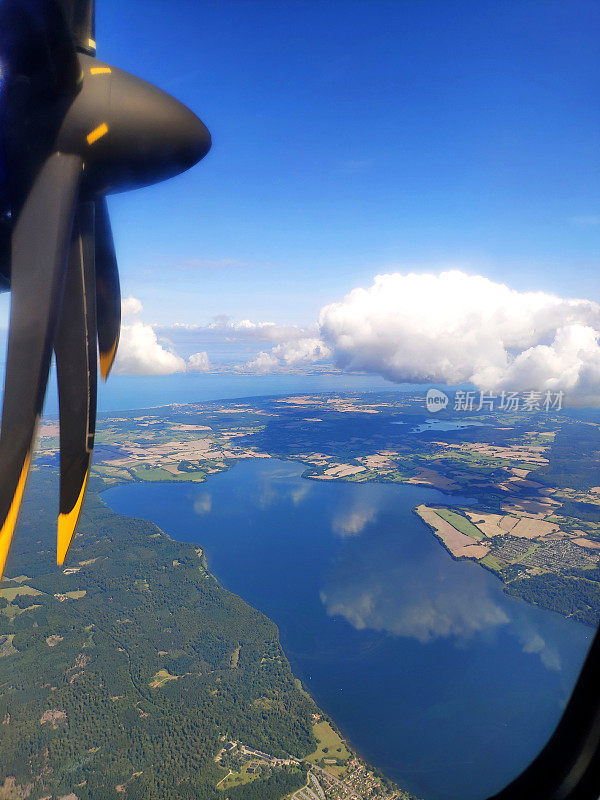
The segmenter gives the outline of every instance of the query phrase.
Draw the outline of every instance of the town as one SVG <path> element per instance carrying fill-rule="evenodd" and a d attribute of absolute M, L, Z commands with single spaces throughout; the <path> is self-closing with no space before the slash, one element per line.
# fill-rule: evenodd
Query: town
<path fill-rule="evenodd" d="M 349 757 L 344 761 L 336 758 L 323 758 L 323 749 L 303 760 L 292 757 L 279 758 L 249 747 L 239 741 L 232 740 L 225 742 L 214 761 L 227 771 L 227 775 L 217 784 L 217 788 L 222 790 L 227 800 L 227 789 L 247 783 L 259 778 L 269 777 L 274 770 L 292 767 L 306 772 L 306 785 L 289 796 L 286 800 L 410 800 L 412 796 L 377 775 L 373 770 L 357 756 L 349 751 L 344 742 L 343 753 Z M 325 726 L 329 736 L 339 737 L 329 724 L 322 721 L 320 715 L 314 714 L 316 733 Z"/>

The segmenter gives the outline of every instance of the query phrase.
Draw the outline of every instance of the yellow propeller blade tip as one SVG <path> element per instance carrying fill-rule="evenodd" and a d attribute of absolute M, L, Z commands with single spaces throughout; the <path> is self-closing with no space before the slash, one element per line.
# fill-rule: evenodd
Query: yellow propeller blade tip
<path fill-rule="evenodd" d="M 103 381 L 107 380 L 113 365 L 116 356 L 118 341 L 115 341 L 110 351 L 106 352 L 107 353 L 100 352 L 100 368 L 101 376 Z"/>
<path fill-rule="evenodd" d="M 89 470 L 84 481 L 77 501 L 73 509 L 68 514 L 60 514 L 58 519 L 57 534 L 57 566 L 63 566 L 67 556 L 77 525 L 80 516 L 87 487 L 89 475 Z"/>
<path fill-rule="evenodd" d="M 19 513 L 23 498 L 32 456 L 28 455 L 25 460 L 13 499 L 8 513 L 0 532 L 0 579 L 3 577 L 4 569 L 8 555 L 13 535 L 17 524 Z"/>

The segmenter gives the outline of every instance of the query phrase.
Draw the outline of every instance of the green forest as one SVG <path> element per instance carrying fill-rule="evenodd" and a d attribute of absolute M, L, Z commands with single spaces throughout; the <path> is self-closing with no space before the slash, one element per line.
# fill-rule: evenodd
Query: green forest
<path fill-rule="evenodd" d="M 68 575 L 55 566 L 56 511 L 47 500 L 57 495 L 55 470 L 41 467 L 34 472 L 7 573 L 13 580 L 3 580 L 0 596 L 0 788 L 12 776 L 31 799 L 75 793 L 79 800 L 114 800 L 125 795 L 132 800 L 153 800 L 159 796 L 178 800 L 225 800 L 215 786 L 226 772 L 214 760 L 226 737 L 274 755 L 303 757 L 316 749 L 310 718 L 317 708 L 295 679 L 279 643 L 277 628 L 270 620 L 221 587 L 207 571 L 201 552 L 190 545 L 174 542 L 151 523 L 121 517 L 109 510 L 99 497 L 100 482 L 92 483 L 81 524 L 69 558 L 69 567 L 80 570 Z M 275 799 L 302 785 L 306 775 L 298 770 L 283 771 L 228 792 L 232 800 Z"/>

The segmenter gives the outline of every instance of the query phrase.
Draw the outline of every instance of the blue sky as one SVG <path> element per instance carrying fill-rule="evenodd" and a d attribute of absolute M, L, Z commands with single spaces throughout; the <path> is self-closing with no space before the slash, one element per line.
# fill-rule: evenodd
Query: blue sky
<path fill-rule="evenodd" d="M 192 172 L 159 186 L 110 199 L 124 292 L 142 299 L 145 321 L 202 323 L 217 315 L 305 325 L 314 321 L 321 305 L 340 299 L 355 286 L 368 286 L 377 272 L 452 266 L 504 282 L 519 290 L 539 289 L 598 300 L 598 236 L 600 232 L 599 161 L 600 7 L 594 2 L 503 2 L 496 0 L 299 1 L 98 0 L 98 57 L 151 81 L 189 105 L 208 125 L 214 138 L 213 152 Z"/>

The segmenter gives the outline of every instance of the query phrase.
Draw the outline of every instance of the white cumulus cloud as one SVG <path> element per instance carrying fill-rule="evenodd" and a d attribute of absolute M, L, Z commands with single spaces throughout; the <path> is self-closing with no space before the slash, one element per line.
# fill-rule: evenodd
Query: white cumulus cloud
<path fill-rule="evenodd" d="M 336 363 L 345 369 L 379 373 L 394 382 L 435 382 L 448 384 L 473 383 L 483 389 L 546 389 L 581 390 L 597 375 L 600 358 L 598 339 L 600 328 L 600 305 L 586 300 L 566 299 L 542 292 L 519 292 L 480 276 L 470 276 L 458 270 L 439 274 L 390 274 L 377 276 L 371 288 L 354 290 L 341 301 L 322 308 L 319 320 L 321 336 L 333 348 Z"/>
<path fill-rule="evenodd" d="M 249 370 L 269 372 L 300 364 L 321 363 L 330 359 L 343 370 L 378 374 L 395 383 L 437 383 L 451 385 L 470 383 L 483 390 L 542 391 L 565 392 L 567 400 L 572 403 L 600 404 L 600 304 L 589 300 L 566 298 L 540 291 L 521 292 L 487 278 L 454 270 L 440 273 L 394 273 L 378 275 L 369 288 L 355 288 L 344 299 L 321 308 L 317 327 L 301 336 L 280 339 L 272 350 L 264 351 L 246 365 Z"/>
<path fill-rule="evenodd" d="M 262 351 L 251 361 L 246 365 L 248 370 L 260 373 L 274 372 L 286 367 L 294 367 L 300 365 L 321 363 L 332 358 L 332 351 L 322 340 L 313 336 L 305 336 L 287 341 L 277 345 L 268 352 Z"/>
<path fill-rule="evenodd" d="M 122 310 L 122 317 L 127 318 L 139 315 L 143 310 L 143 306 L 140 300 L 130 295 L 122 300 L 121 306 Z"/>
<path fill-rule="evenodd" d="M 187 362 L 187 371 L 190 372 L 205 373 L 209 372 L 211 367 L 208 355 L 206 351 L 204 351 L 191 355 Z"/>
<path fill-rule="evenodd" d="M 149 325 L 136 318 L 143 310 L 142 302 L 131 296 L 122 301 L 122 311 L 124 319 L 114 371 L 117 374 L 148 375 L 167 375 L 186 371 L 186 362 L 177 355 L 161 345 L 153 328 Z"/>
<path fill-rule="evenodd" d="M 342 370 L 378 374 L 393 382 L 456 385 L 470 383 L 485 391 L 536 391 L 564 392 L 567 403 L 600 404 L 600 304 L 589 300 L 562 297 L 542 291 L 521 292 L 484 277 L 455 270 L 438 273 L 395 272 L 376 276 L 371 286 L 352 290 L 345 298 L 322 308 L 316 323 L 306 327 L 248 320 L 234 321 L 222 315 L 203 325 L 178 324 L 151 328 L 138 321 L 142 303 L 132 296 L 124 300 L 124 354 L 117 365 L 118 371 L 149 371 L 155 374 L 188 371 L 205 372 L 210 369 L 208 352 L 197 350 L 243 342 L 262 342 L 260 351 L 247 354 L 244 371 L 263 374 L 332 363 Z M 181 346 L 184 335 L 189 338 L 187 353 L 193 353 L 186 364 L 162 337 L 171 334 Z"/>

